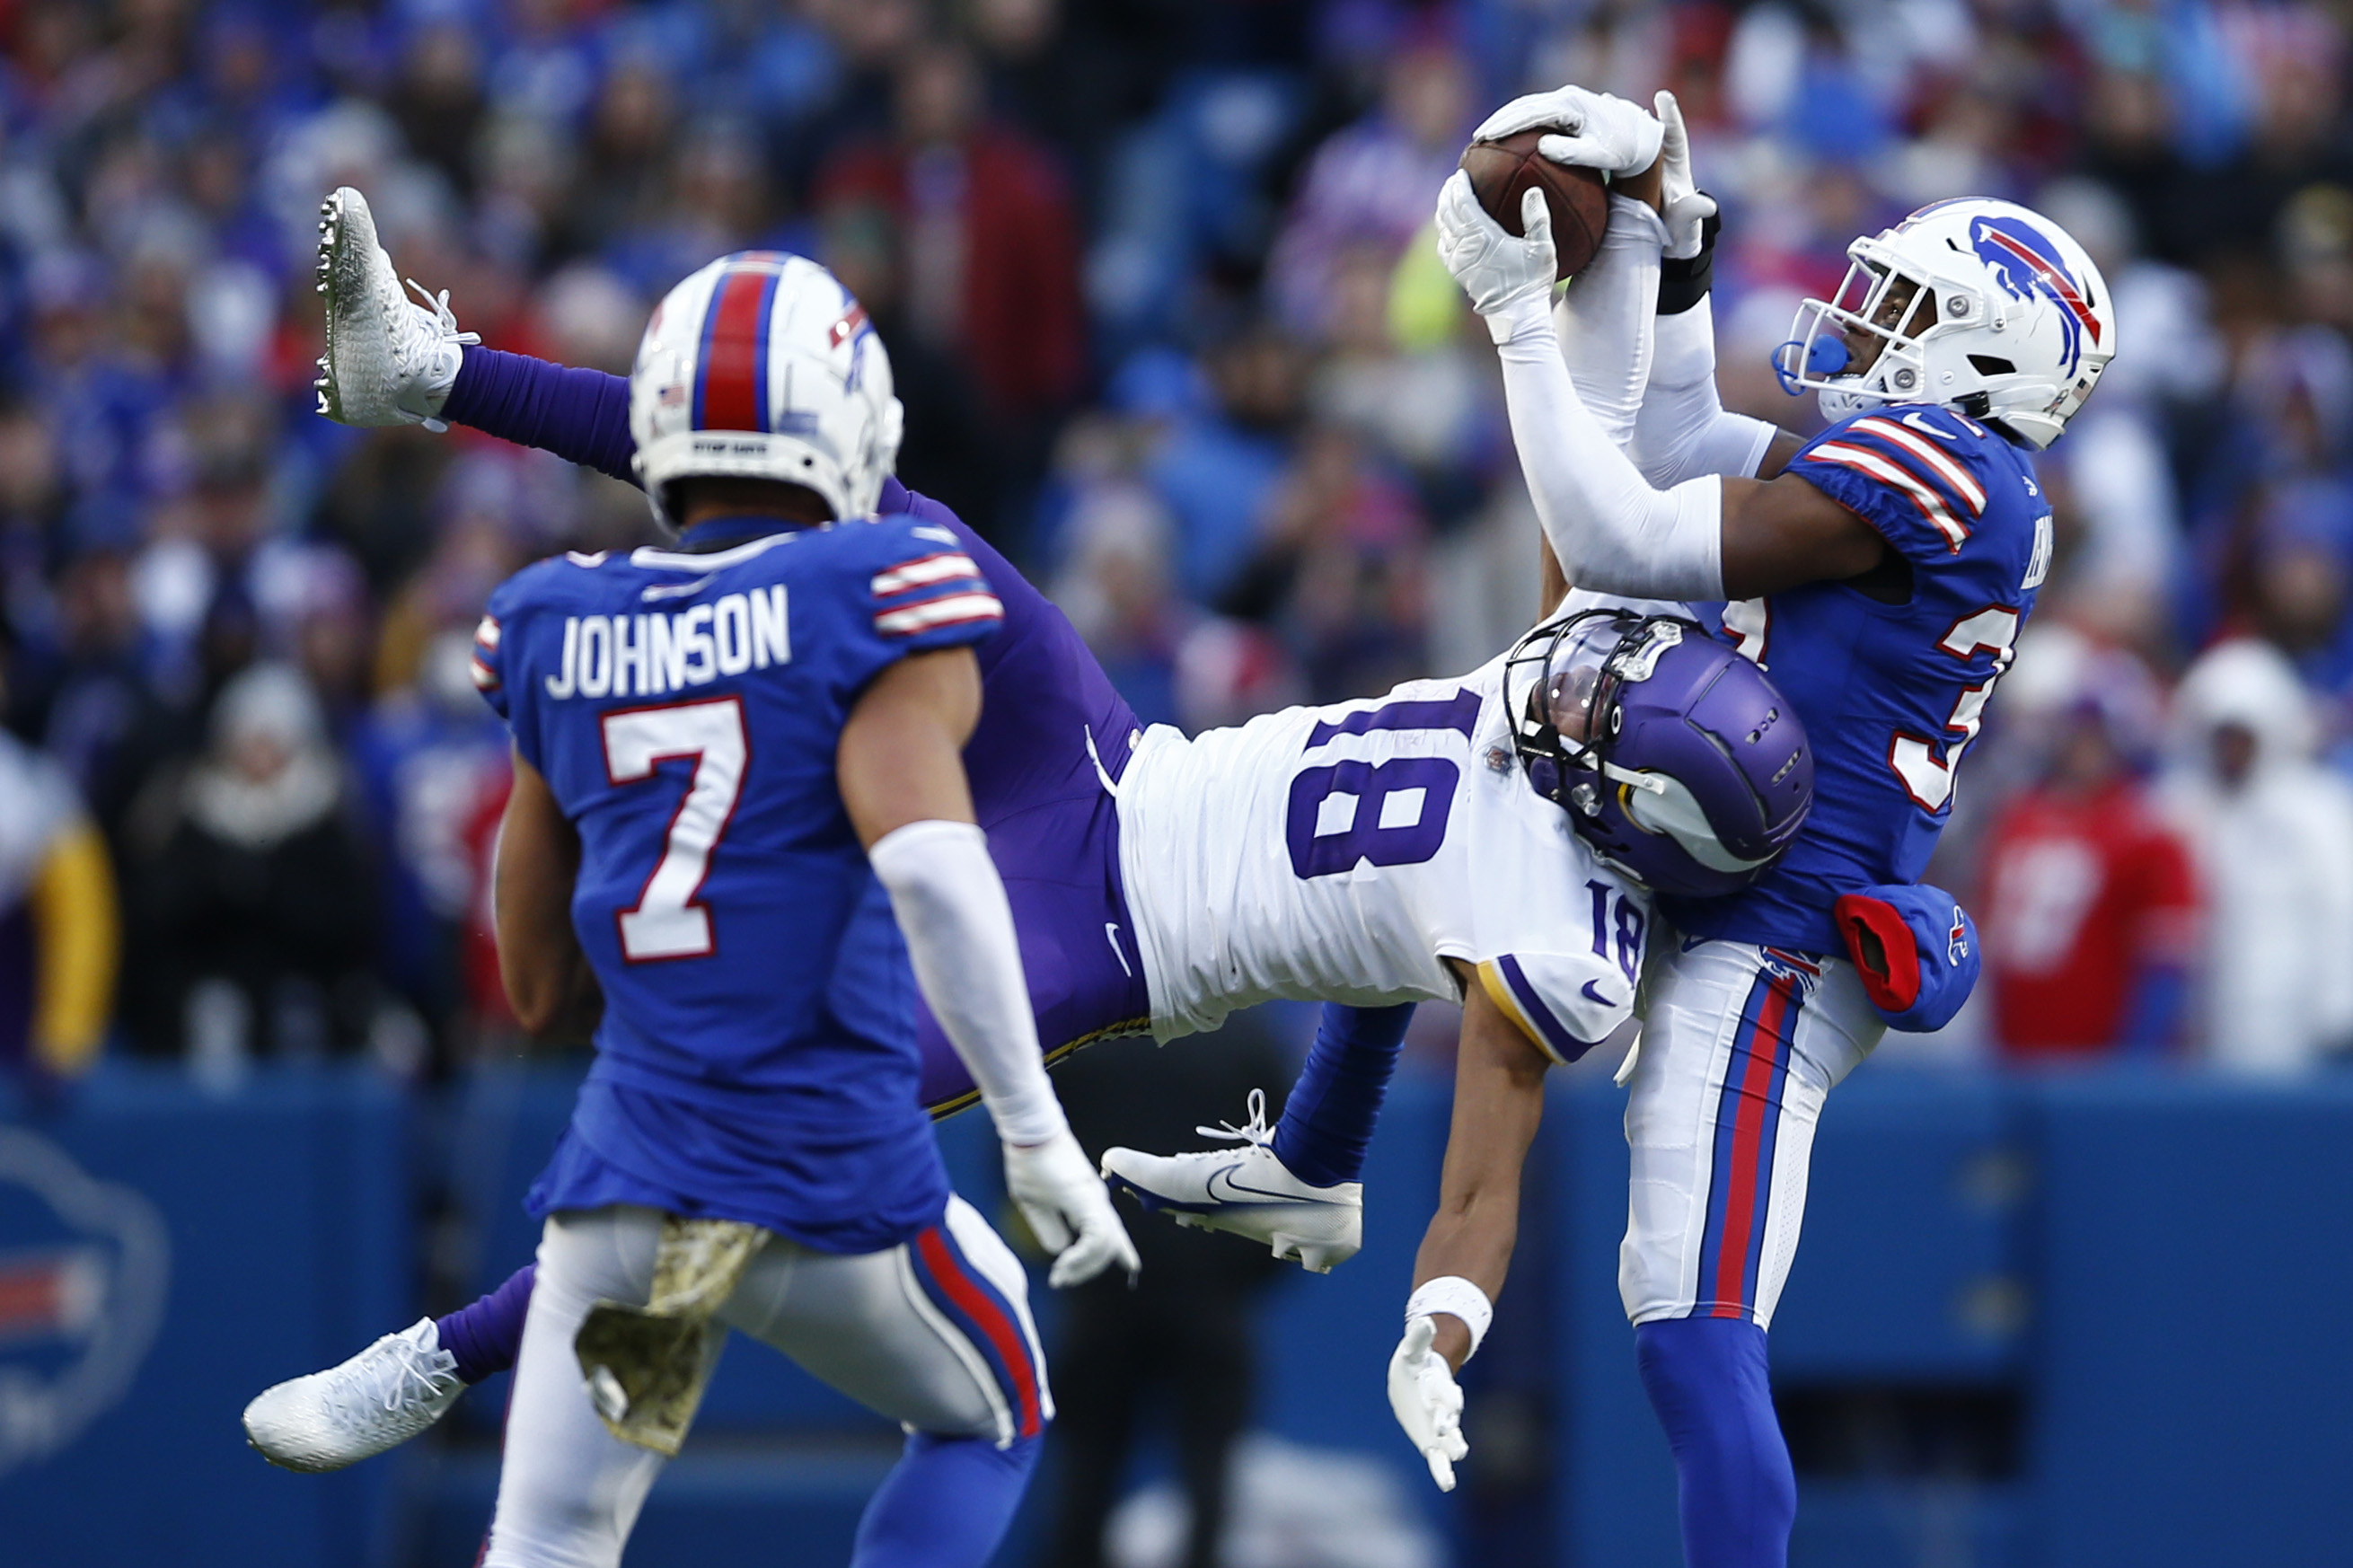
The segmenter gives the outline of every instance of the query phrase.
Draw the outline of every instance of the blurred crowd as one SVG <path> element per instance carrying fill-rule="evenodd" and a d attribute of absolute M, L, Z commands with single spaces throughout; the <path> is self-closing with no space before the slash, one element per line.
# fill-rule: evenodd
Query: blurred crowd
<path fill-rule="evenodd" d="M 649 302 L 703 260 L 753 244 L 811 253 L 841 273 L 881 326 L 909 411 L 902 474 L 1001 543 L 1065 605 L 1145 719 L 1199 726 L 1484 661 L 1535 615 L 1534 538 L 1490 353 L 1426 240 L 1432 198 L 1483 111 L 1511 94 L 1570 79 L 1640 98 L 1674 88 L 1726 220 L 1715 296 L 1727 402 L 1788 424 L 1813 418 L 1767 372 L 1799 298 L 1836 285 L 1847 241 L 1936 197 L 1985 193 L 2037 205 L 2088 246 L 2118 300 L 2123 352 L 2073 433 L 2042 461 L 2062 552 L 1933 873 L 1979 913 L 1989 968 L 1968 1048 L 2031 1058 L 2127 1051 L 2284 1072 L 2333 1058 L 2353 1033 L 2353 133 L 2347 96 L 2353 5 L 2254 0 L 702 0 L 632 5 L 604 0 L 0 0 L 0 608 L 8 733 L 0 742 L 0 1053 L 47 1082 L 112 1047 L 233 1082 L 258 1058 L 367 1053 L 395 1074 L 427 1078 L 511 1042 L 485 934 L 485 858 L 506 783 L 502 735 L 467 679 L 467 638 L 489 589 L 529 559 L 647 537 L 644 504 L 624 486 L 465 431 L 342 429 L 311 413 L 317 203 L 340 183 L 366 190 L 394 257 L 491 345 L 624 372 Z"/>

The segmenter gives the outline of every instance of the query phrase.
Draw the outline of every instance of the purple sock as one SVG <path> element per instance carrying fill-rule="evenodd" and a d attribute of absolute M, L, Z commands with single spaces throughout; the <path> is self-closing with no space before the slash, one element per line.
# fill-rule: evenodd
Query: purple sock
<path fill-rule="evenodd" d="M 463 348 L 459 370 L 441 412 L 441 417 L 522 445 L 543 449 L 635 485 L 631 463 L 635 449 L 628 421 L 628 384 L 626 379 L 591 369 L 568 367 L 527 356 L 470 345 Z"/>
<path fill-rule="evenodd" d="M 491 1293 L 436 1321 L 439 1344 L 455 1357 L 457 1375 L 470 1385 L 496 1373 L 512 1368 L 518 1359 L 526 1314 L 535 1278 L 535 1263 L 524 1266 Z"/>
<path fill-rule="evenodd" d="M 1277 1157 L 1293 1176 L 1322 1187 L 1359 1179 L 1369 1142 L 1414 1009 L 1413 1003 L 1371 1009 L 1328 1004 L 1324 1007 L 1315 1041 L 1286 1100 L 1271 1142 Z"/>

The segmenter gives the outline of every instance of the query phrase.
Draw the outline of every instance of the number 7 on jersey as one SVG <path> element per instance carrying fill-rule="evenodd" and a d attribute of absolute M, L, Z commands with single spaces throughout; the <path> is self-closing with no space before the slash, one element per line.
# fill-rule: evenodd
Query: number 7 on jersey
<path fill-rule="evenodd" d="M 729 698 L 606 712 L 601 719 L 603 752 L 609 782 L 618 785 L 649 780 L 661 762 L 691 758 L 695 763 L 691 782 L 667 828 L 662 853 L 633 907 L 616 913 L 621 955 L 630 963 L 708 956 L 716 947 L 708 908 L 697 900 L 713 852 L 726 831 L 741 793 L 749 751 L 740 698 Z"/>

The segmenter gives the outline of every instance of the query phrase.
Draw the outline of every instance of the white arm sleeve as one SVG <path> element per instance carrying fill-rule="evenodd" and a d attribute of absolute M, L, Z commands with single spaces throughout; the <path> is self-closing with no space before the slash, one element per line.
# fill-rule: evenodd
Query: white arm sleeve
<path fill-rule="evenodd" d="M 1624 447 L 1633 431 L 1652 374 L 1652 328 L 1655 321 L 1664 229 L 1657 215 L 1646 203 L 1612 195 L 1603 241 L 1595 257 L 1559 296 L 1554 313 L 1563 360 L 1579 400 L 1612 443 Z"/>
<path fill-rule="evenodd" d="M 1641 473 L 1654 486 L 1667 488 L 1704 474 L 1753 478 L 1778 432 L 1770 423 L 1724 410 L 1715 384 L 1716 364 L 1710 301 L 1704 299 L 1690 309 L 1657 320 L 1648 384 L 1626 449 Z"/>
<path fill-rule="evenodd" d="M 878 840 L 869 851 L 869 861 L 888 893 L 924 996 L 976 1084 L 1003 1142 L 1025 1145 L 1042 1144 L 1067 1130 L 1067 1122 L 1044 1070 L 1010 908 L 982 830 L 972 824 L 927 819 L 903 826 Z"/>
<path fill-rule="evenodd" d="M 1572 586 L 1599 592 L 1668 599 L 1722 599 L 1722 481 L 1713 475 L 1689 479 L 1663 492 L 1651 487 L 1581 401 L 1565 366 L 1552 315 L 1541 297 L 1523 300 L 1486 319 L 1499 347 L 1512 433 L 1539 521 Z"/>

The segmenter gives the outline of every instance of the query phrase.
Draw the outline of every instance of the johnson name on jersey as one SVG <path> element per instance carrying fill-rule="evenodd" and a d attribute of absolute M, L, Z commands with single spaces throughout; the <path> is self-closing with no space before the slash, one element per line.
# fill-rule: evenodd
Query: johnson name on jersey
<path fill-rule="evenodd" d="M 1650 921 L 1648 891 L 1598 863 L 1560 808 L 1535 794 L 1515 762 L 1503 704 L 1503 659 L 1458 680 L 1410 681 L 1378 700 L 1285 710 L 1190 739 L 1165 725 L 1147 731 L 1120 784 L 1121 867 L 1160 1039 L 1218 1026 L 1230 1010 L 1276 997 L 1374 1005 L 1461 996 L 1446 959 L 1475 965 L 1482 990 L 1550 1057 L 1572 1060 L 1630 1016 Z"/>
<path fill-rule="evenodd" d="M 2052 563 L 2052 517 L 2026 453 L 1978 423 L 1944 407 L 1894 405 L 1839 422 L 1806 445 L 1788 468 L 1873 526 L 1910 568 L 1910 596 L 1886 604 L 1843 582 L 1823 582 L 1722 607 L 1724 634 L 1768 670 L 1803 721 L 1815 750 L 1815 804 L 1803 832 L 1785 859 L 1750 889 L 1725 900 L 1666 900 L 1665 911 L 1685 932 L 1820 952 L 1840 949 L 1830 910 L 1838 895 L 1871 885 L 1916 881 L 1949 815 L 1957 772 Z"/>
<path fill-rule="evenodd" d="M 704 1198 L 714 1189 L 800 1180 L 790 1173 L 749 1177 L 745 1160 L 705 1158 L 733 1135 L 777 1167 L 773 1133 L 786 1122 L 866 1135 L 902 1123 L 928 1148 L 928 1124 L 917 1104 L 913 984 L 899 931 L 839 798 L 835 769 L 840 730 L 874 676 L 909 653 L 970 643 L 996 630 L 1001 605 L 949 530 L 901 517 L 773 533 L 718 553 L 570 554 L 528 567 L 494 594 L 477 638 L 475 679 L 581 837 L 571 919 L 606 998 L 596 1066 L 573 1128 L 607 1163 Z M 849 1209 L 780 1191 L 760 1213 L 736 1213 L 836 1251 L 859 1237 L 809 1235 L 794 1216 Z M 676 1136 L 679 1113 L 707 1123 L 695 1138 Z M 887 1226 L 897 1222 L 887 1193 L 875 1207 Z"/>

